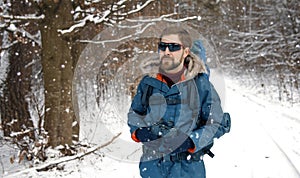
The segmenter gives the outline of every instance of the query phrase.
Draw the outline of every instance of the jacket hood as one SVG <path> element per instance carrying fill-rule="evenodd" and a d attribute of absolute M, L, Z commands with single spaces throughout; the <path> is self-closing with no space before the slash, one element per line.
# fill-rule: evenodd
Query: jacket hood
<path fill-rule="evenodd" d="M 198 75 L 200 73 L 208 73 L 205 65 L 204 62 L 193 53 L 191 51 L 191 54 L 186 58 L 187 68 L 187 69 L 184 74 L 185 74 L 185 76 L 186 80 L 191 79 Z"/>

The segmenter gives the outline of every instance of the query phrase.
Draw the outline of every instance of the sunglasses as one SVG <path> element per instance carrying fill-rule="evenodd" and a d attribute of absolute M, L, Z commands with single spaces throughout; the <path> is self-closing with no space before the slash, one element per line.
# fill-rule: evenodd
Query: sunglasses
<path fill-rule="evenodd" d="M 171 52 L 177 51 L 181 49 L 182 45 L 177 43 L 169 43 L 159 42 L 158 45 L 158 49 L 162 51 L 166 51 L 167 46 L 169 50 Z"/>

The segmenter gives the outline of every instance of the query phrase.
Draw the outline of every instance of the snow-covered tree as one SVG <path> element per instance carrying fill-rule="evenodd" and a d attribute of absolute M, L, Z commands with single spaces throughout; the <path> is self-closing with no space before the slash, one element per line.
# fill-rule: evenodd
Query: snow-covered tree
<path fill-rule="evenodd" d="M 119 21 L 138 13 L 154 1 L 151 0 L 139 2 L 139 1 L 87 1 L 61 1 L 45 0 L 38 3 L 40 10 L 44 17 L 40 25 L 39 23 L 42 36 L 42 59 L 45 88 L 45 129 L 49 132 L 50 144 L 54 146 L 62 144 L 72 144 L 72 136 L 78 139 L 78 132 L 79 122 L 75 117 L 72 99 L 72 82 L 74 69 L 82 48 L 82 44 L 80 44 L 80 39 L 85 38 L 91 38 L 102 28 L 107 25 L 113 25 Z"/>
<path fill-rule="evenodd" d="M 252 84 L 259 88 L 264 88 L 268 85 L 278 85 L 278 96 L 279 100 L 287 100 L 293 102 L 297 102 L 294 100 L 299 100 L 299 96 L 296 91 L 299 90 L 299 74 L 300 52 L 299 44 L 300 38 L 299 31 L 300 27 L 299 18 L 300 13 L 299 10 L 300 5 L 299 1 L 294 0 L 290 1 L 282 1 L 276 0 L 268 1 L 251 0 L 247 1 L 232 1 L 223 4 L 224 20 L 224 28 L 228 29 L 228 35 L 219 47 L 222 49 L 222 55 L 225 59 L 226 63 L 233 66 L 237 73 L 246 71 L 247 75 L 253 76 L 253 80 Z"/>
<path fill-rule="evenodd" d="M 15 98 L 28 99 L 34 108 L 36 108 L 40 120 L 38 122 L 34 121 L 35 125 L 29 129 L 41 131 L 43 127 L 49 136 L 49 145 L 55 146 L 59 145 L 72 144 L 72 137 L 78 139 L 79 126 L 74 114 L 72 102 L 72 86 L 73 74 L 76 63 L 81 51 L 85 44 L 82 40 L 92 39 L 103 27 L 113 25 L 127 18 L 141 15 L 143 10 L 150 15 L 153 11 L 149 8 L 145 10 L 147 6 L 154 5 L 153 0 L 137 1 L 128 1 L 118 0 L 114 1 L 78 0 L 27 0 L 21 1 L 11 0 L 2 2 L 2 11 L 1 15 L 2 23 L 2 39 L 8 39 L 4 37 L 8 32 L 13 38 L 9 44 L 5 41 L 2 46 L 2 50 L 12 50 L 13 45 L 26 43 L 37 49 L 37 56 L 41 57 L 35 60 L 31 57 L 25 54 L 24 57 L 32 62 L 15 63 L 15 67 L 19 68 L 36 65 L 40 58 L 42 66 L 42 73 L 44 84 L 41 88 L 44 90 L 44 94 L 36 96 L 27 87 L 27 94 L 23 94 L 16 90 L 11 93 L 18 93 Z M 20 114 L 18 120 L 12 115 L 2 122 L 3 127 L 7 128 L 10 122 L 23 123 L 24 117 L 33 120 L 33 118 L 28 115 Z M 41 73 L 32 74 L 33 79 L 17 70 L 16 77 L 23 77 L 30 82 L 36 77 L 40 79 Z M 44 103 L 36 102 L 40 97 L 44 97 Z M 17 108 L 26 106 L 26 102 L 20 103 Z M 4 106 L 7 99 L 3 98 L 1 105 Z M 30 34 L 29 28 L 38 29 Z M 28 46 L 21 49 L 25 51 L 30 51 Z M 2 113 L 10 109 L 3 107 Z M 168 7 L 166 3 L 155 2 Z M 13 130 L 11 130 L 5 134 L 9 136 Z M 28 114 L 28 107 L 23 108 Z M 10 13 L 15 11 L 19 10 L 17 14 Z M 9 7 L 7 12 L 5 12 L 5 7 Z M 34 99 L 28 98 L 28 96 L 34 96 Z M 161 9 L 156 9 L 157 14 Z M 22 126 L 27 129 L 24 123 Z M 17 127 L 15 131 L 20 130 Z M 26 11 L 29 7 L 30 11 Z M 11 80 L 11 76 L 7 80 Z M 43 104 L 39 106 L 35 104 Z"/>
<path fill-rule="evenodd" d="M 39 75 L 40 69 L 37 65 L 36 61 L 39 61 L 39 57 L 40 43 L 39 38 L 40 34 L 38 30 L 35 26 L 35 22 L 34 21 L 41 18 L 30 14 L 35 14 L 34 8 L 28 3 L 17 1 L 9 0 L 1 3 L 1 8 L 2 12 L 0 13 L 1 21 L 1 31 L 2 39 L 0 64 L 1 64 L 2 75 L 1 88 L 2 88 L 0 109 L 1 111 L 1 119 L 5 136 L 9 136 L 23 141 L 22 145 L 27 145 L 30 141 L 35 140 L 38 132 L 36 123 L 34 123 L 29 109 L 32 105 L 30 103 L 35 100 L 37 103 L 38 95 L 33 94 L 37 91 L 31 87 L 33 83 L 38 84 L 41 80 L 35 76 Z M 21 16 L 26 13 L 28 17 Z"/>

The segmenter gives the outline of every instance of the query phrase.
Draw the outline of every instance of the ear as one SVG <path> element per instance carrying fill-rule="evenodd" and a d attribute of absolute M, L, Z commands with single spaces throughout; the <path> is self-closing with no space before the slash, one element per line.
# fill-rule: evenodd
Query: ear
<path fill-rule="evenodd" d="M 190 48 L 188 47 L 184 49 L 184 53 L 183 56 L 184 58 L 188 56 L 190 53 Z"/>

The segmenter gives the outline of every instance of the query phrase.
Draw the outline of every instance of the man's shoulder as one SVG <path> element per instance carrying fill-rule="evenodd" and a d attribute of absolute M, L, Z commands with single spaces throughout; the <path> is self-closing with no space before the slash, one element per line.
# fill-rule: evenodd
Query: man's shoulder
<path fill-rule="evenodd" d="M 205 73 L 198 73 L 197 75 L 192 78 L 196 81 L 199 81 L 203 83 L 204 81 L 205 83 L 208 82 L 209 84 L 209 76 Z"/>
<path fill-rule="evenodd" d="M 195 82 L 198 88 L 198 89 L 202 90 L 206 90 L 210 88 L 211 87 L 211 83 L 210 83 L 208 75 L 205 73 L 199 73 L 198 75 L 194 77 Z"/>
<path fill-rule="evenodd" d="M 169 87 L 162 81 L 158 79 L 157 79 L 156 75 L 146 75 L 141 79 L 140 84 L 143 89 L 145 86 L 149 86 L 153 88 L 156 88 L 163 91 L 167 92 L 169 89 Z"/>
<path fill-rule="evenodd" d="M 160 81 L 156 79 L 156 78 L 155 74 L 147 74 L 141 79 L 140 84 L 141 85 L 150 85 L 154 87 L 158 85 L 160 85 Z"/>
<path fill-rule="evenodd" d="M 151 81 L 156 80 L 156 78 L 154 74 L 147 74 L 143 76 L 140 82 L 140 83 L 144 83 L 153 82 Z"/>

